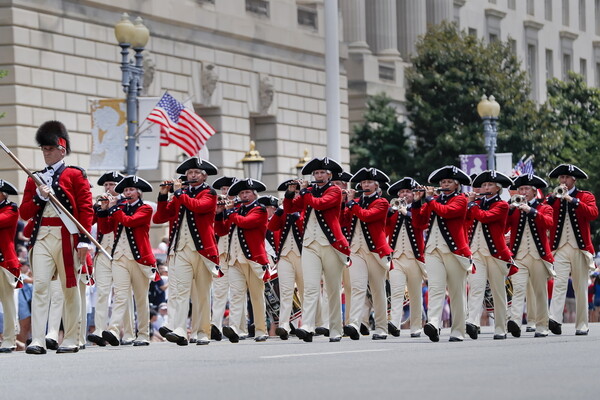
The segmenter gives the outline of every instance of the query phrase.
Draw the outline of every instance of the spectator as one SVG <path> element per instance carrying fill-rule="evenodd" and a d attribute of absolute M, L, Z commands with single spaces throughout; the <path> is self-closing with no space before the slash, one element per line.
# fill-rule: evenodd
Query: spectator
<path fill-rule="evenodd" d="M 155 282 L 150 282 L 149 291 L 149 298 L 150 308 L 158 312 L 158 306 L 162 303 L 166 303 L 167 297 L 166 299 L 167 281 L 166 283 L 164 277 L 161 273 L 161 279 Z M 160 272 L 165 266 L 161 262 L 157 260 L 157 265 Z"/>
<path fill-rule="evenodd" d="M 33 289 L 33 279 L 28 261 L 24 259 L 20 259 L 21 265 L 21 278 L 23 281 L 23 287 L 18 290 L 18 314 L 20 330 L 17 336 L 17 348 L 23 350 L 31 335 L 31 305 Z"/>
<path fill-rule="evenodd" d="M 24 247 L 27 245 L 29 238 L 24 235 L 25 222 L 23 220 L 19 219 L 17 225 L 14 242 L 15 244 L 15 249 L 18 249 L 20 247 Z"/>
<path fill-rule="evenodd" d="M 164 236 L 156 249 L 162 253 L 166 254 L 168 250 L 169 242 L 169 238 L 165 236 L 165 238 Z"/>
<path fill-rule="evenodd" d="M 168 307 L 167 303 L 163 302 L 158 307 L 158 312 L 156 324 L 155 325 L 157 331 L 161 326 L 165 326 L 168 325 L 169 316 L 168 313 Z"/>

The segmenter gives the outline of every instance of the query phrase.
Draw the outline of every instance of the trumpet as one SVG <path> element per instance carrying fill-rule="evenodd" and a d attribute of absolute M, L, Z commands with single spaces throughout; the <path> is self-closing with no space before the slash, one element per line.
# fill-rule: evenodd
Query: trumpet
<path fill-rule="evenodd" d="M 554 188 L 553 193 L 554 197 L 558 198 L 559 199 L 563 198 L 567 193 L 567 191 L 565 187 L 561 185 Z"/>
<path fill-rule="evenodd" d="M 515 206 L 513 207 L 518 207 L 521 205 L 526 203 L 526 199 L 523 195 L 517 194 L 516 194 L 512 196 L 510 200 L 510 205 Z"/>
<path fill-rule="evenodd" d="M 404 198 L 395 198 L 390 201 L 390 205 L 393 210 L 396 211 L 400 208 L 405 208 L 407 205 L 406 199 Z"/>
<path fill-rule="evenodd" d="M 196 181 L 198 180 L 189 180 L 185 181 L 182 181 L 182 185 L 187 185 L 198 182 Z M 174 182 L 170 182 L 166 183 L 160 184 L 161 187 L 169 186 L 173 186 Z"/>

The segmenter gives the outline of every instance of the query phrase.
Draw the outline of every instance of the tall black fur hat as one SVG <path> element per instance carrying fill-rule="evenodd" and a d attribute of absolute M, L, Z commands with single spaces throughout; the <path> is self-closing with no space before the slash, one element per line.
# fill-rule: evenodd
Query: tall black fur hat
<path fill-rule="evenodd" d="M 66 149 L 66 153 L 67 155 L 71 153 L 69 136 L 65 125 L 59 121 L 51 120 L 43 123 L 37 130 L 35 138 L 39 146 L 60 146 Z"/>

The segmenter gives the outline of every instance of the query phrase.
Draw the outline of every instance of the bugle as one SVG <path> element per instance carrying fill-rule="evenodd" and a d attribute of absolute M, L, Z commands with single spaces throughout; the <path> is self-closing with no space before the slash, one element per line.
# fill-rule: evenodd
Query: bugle
<path fill-rule="evenodd" d="M 510 205 L 515 206 L 513 207 L 518 207 L 521 205 L 526 203 L 526 199 L 523 195 L 517 194 L 516 194 L 512 196 L 510 200 Z"/>
<path fill-rule="evenodd" d="M 563 198 L 567 193 L 567 189 L 563 186 L 561 185 L 554 188 L 553 193 L 554 197 L 558 198 L 559 199 Z"/>

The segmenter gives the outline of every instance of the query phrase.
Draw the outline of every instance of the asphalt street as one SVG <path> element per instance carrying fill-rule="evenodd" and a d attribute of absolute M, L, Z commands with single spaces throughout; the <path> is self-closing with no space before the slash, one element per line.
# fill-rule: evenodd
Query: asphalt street
<path fill-rule="evenodd" d="M 503 341 L 493 340 L 492 328 L 484 327 L 478 341 L 467 339 L 461 343 L 448 342 L 449 329 L 443 329 L 440 343 L 431 343 L 426 336 L 411 339 L 404 330 L 399 338 L 390 337 L 384 341 L 374 341 L 364 336 L 357 342 L 345 337 L 340 343 L 329 343 L 326 337 L 315 337 L 313 343 L 305 343 L 292 336 L 287 342 L 273 337 L 263 344 L 248 340 L 233 345 L 225 340 L 205 346 L 190 345 L 182 348 L 170 343 L 153 343 L 148 347 L 90 347 L 76 354 L 27 355 L 22 352 L 0 355 L 0 400 L 33 399 L 268 399 L 476 399 L 591 399 L 599 397 L 597 363 L 600 346 L 600 324 L 591 324 L 589 336 L 574 336 L 574 325 L 564 324 L 562 336 L 534 338 L 532 333 L 523 333 L 522 338 L 509 338 Z"/>

